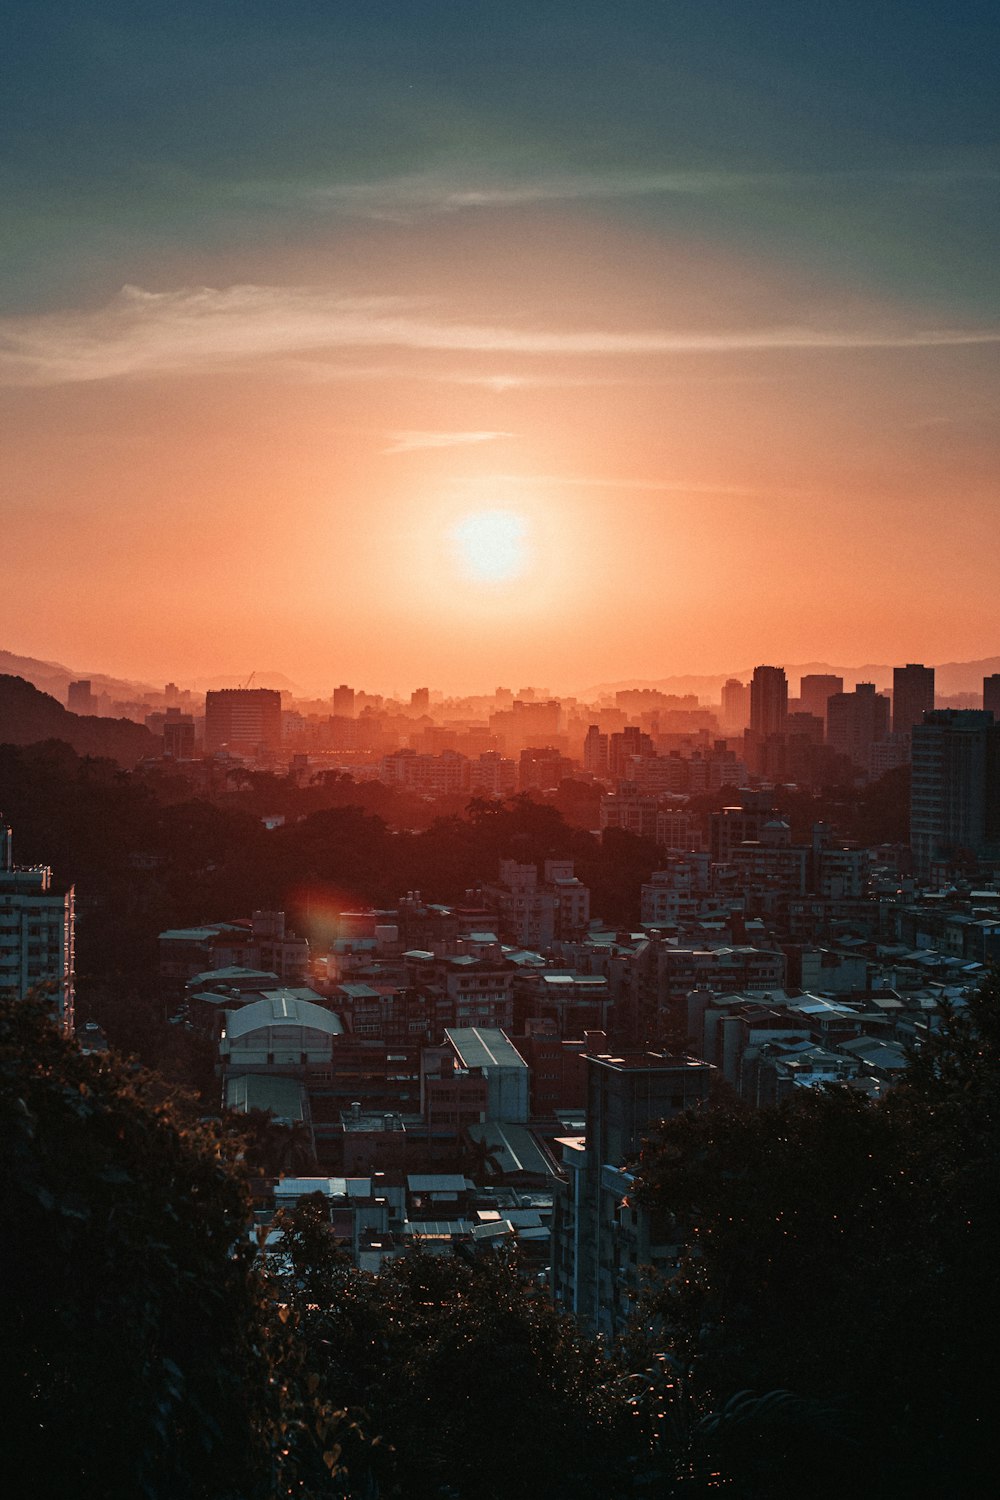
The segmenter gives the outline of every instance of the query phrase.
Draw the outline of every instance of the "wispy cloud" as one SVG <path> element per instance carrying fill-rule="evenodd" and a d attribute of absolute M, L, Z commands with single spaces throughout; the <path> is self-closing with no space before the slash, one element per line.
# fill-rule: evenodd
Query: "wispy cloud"
<path fill-rule="evenodd" d="M 383 451 L 390 454 L 405 453 L 425 449 L 443 448 L 488 442 L 509 437 L 513 434 L 502 431 L 459 431 L 451 432 L 418 430 L 397 432 L 393 436 L 393 441 Z"/>
<path fill-rule="evenodd" d="M 704 197 L 754 192 L 806 192 L 839 186 L 898 188 L 932 192 L 965 184 L 973 186 L 1000 180 L 995 168 L 961 164 L 930 169 L 810 172 L 761 172 L 706 169 L 642 172 L 626 169 L 601 172 L 535 173 L 505 169 L 495 162 L 476 169 L 445 167 L 368 182 L 316 184 L 250 183 L 237 189 L 240 196 L 291 203 L 320 212 L 401 223 L 422 216 L 477 210 L 499 210 L 545 204 L 661 197 Z"/>
<path fill-rule="evenodd" d="M 922 349 L 1000 343 L 1000 328 L 928 329 L 882 325 L 858 328 L 816 328 L 798 325 L 714 331 L 658 329 L 546 329 L 510 324 L 451 320 L 423 301 L 390 297 L 356 298 L 317 288 L 252 285 L 153 293 L 129 286 L 103 310 L 0 319 L 0 381 L 6 384 L 35 385 L 186 373 L 197 370 L 228 368 L 312 352 L 382 348 L 491 355 L 607 357 L 881 349 Z"/>

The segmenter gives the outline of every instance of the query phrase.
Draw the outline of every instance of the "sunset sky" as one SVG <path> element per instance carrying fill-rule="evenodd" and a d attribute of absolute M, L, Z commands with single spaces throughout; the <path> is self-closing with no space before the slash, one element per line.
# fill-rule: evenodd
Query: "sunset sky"
<path fill-rule="evenodd" d="M 4 430 L 0 516 L 6 606 L 0 647 L 150 681 L 280 670 L 307 687 L 487 689 L 533 682 L 571 690 L 602 680 L 741 669 L 760 661 L 944 661 L 1000 650 L 997 446 L 1000 421 L 998 14 L 996 4 L 671 0 L 464 0 L 176 0 L 169 5 L 17 2 L 6 52 L 0 396 Z"/>

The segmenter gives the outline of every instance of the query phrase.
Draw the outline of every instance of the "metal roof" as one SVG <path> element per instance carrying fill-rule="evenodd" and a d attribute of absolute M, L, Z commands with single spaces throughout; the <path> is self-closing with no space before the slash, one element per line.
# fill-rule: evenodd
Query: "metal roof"
<path fill-rule="evenodd" d="M 412 1193 L 434 1193 L 452 1196 L 456 1196 L 471 1190 L 472 1184 L 461 1174 L 415 1174 L 407 1176 L 407 1188 Z"/>
<path fill-rule="evenodd" d="M 502 1030 L 496 1029 L 462 1028 L 446 1028 L 445 1036 L 458 1054 L 466 1067 L 496 1067 L 527 1069 L 527 1064 Z"/>
<path fill-rule="evenodd" d="M 251 1032 L 275 1026 L 299 1026 L 326 1033 L 331 1036 L 342 1034 L 344 1029 L 339 1017 L 319 1006 L 301 998 L 301 993 L 287 988 L 266 992 L 262 999 L 228 1015 L 226 1030 L 230 1039 L 239 1038 Z"/>

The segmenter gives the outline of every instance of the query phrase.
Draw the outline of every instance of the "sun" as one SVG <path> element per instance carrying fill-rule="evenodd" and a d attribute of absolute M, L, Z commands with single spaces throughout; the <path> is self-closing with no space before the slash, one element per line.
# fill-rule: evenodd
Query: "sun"
<path fill-rule="evenodd" d="M 492 509 L 473 512 L 463 517 L 452 527 L 451 536 L 461 571 L 472 580 L 489 583 L 509 582 L 523 575 L 529 564 L 529 528 L 526 518 L 515 511 Z"/>

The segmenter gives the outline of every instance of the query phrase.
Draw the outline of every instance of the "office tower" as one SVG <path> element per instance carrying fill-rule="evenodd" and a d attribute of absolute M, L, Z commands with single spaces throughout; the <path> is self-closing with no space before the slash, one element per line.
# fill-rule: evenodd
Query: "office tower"
<path fill-rule="evenodd" d="M 333 714 L 340 717 L 353 717 L 355 705 L 355 690 L 347 685 L 343 684 L 334 689 L 333 696 Z"/>
<path fill-rule="evenodd" d="M 49 866 L 18 867 L 14 864 L 12 830 L 0 815 L 0 997 L 22 999 L 33 989 L 43 989 L 50 997 L 57 1017 L 65 1032 L 73 1031 L 74 973 L 74 888 L 60 889 L 54 886 Z"/>
<path fill-rule="evenodd" d="M 92 691 L 92 680 L 80 680 L 68 683 L 67 698 L 67 709 L 71 712 L 83 715 L 93 715 L 96 711 L 96 699 Z"/>
<path fill-rule="evenodd" d="M 722 688 L 721 701 L 721 715 L 723 726 L 728 733 L 741 733 L 749 721 L 750 698 L 750 687 L 736 679 L 728 679 Z"/>
<path fill-rule="evenodd" d="M 984 678 L 983 687 L 983 710 L 992 712 L 996 723 L 1000 724 L 1000 673 L 995 673 Z"/>
<path fill-rule="evenodd" d="M 410 707 L 421 713 L 427 713 L 429 706 L 429 689 L 425 687 L 415 689 L 411 694 L 410 699 Z"/>
<path fill-rule="evenodd" d="M 754 734 L 765 736 L 783 733 L 786 727 L 788 696 L 788 686 L 784 668 L 762 665 L 755 668 L 750 687 L 750 727 Z"/>
<path fill-rule="evenodd" d="M 225 689 L 206 693 L 205 745 L 206 753 L 211 754 L 224 748 L 236 754 L 255 754 L 261 746 L 275 751 L 281 747 L 281 704 L 279 691 L 264 689 Z"/>
<path fill-rule="evenodd" d="M 840 754 L 845 756 L 859 769 L 869 772 L 872 748 L 889 736 L 890 705 L 888 697 L 876 693 L 874 683 L 859 683 L 853 693 L 838 693 L 831 696 L 827 703 L 827 739 L 830 746 Z"/>
<path fill-rule="evenodd" d="M 808 674 L 800 678 L 800 703 L 801 711 L 822 719 L 825 726 L 827 715 L 827 704 L 830 697 L 843 692 L 844 682 L 842 677 L 830 674 Z"/>
<path fill-rule="evenodd" d="M 927 877 L 935 863 L 948 861 L 965 854 L 977 858 L 996 853 L 1000 837 L 1000 728 L 986 710 L 933 710 L 912 732 L 911 848 L 917 873 Z"/>
<path fill-rule="evenodd" d="M 180 694 L 178 686 L 174 682 L 169 682 L 165 684 L 164 693 L 164 701 L 166 706 L 175 706 L 179 704 L 180 698 Z"/>
<path fill-rule="evenodd" d="M 893 674 L 892 728 L 895 735 L 909 735 L 914 727 L 923 722 L 924 714 L 933 710 L 935 676 L 933 667 L 910 663 L 903 667 L 894 667 Z"/>

